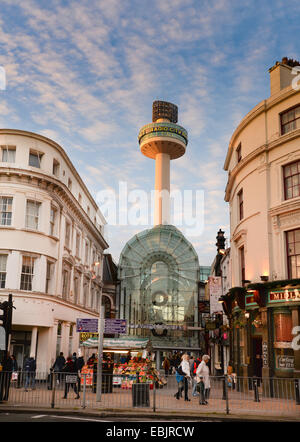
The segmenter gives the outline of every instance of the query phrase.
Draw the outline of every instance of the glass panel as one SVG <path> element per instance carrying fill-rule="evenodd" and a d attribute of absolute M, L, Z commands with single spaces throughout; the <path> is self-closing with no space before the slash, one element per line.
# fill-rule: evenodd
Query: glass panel
<path fill-rule="evenodd" d="M 298 185 L 299 181 L 299 175 L 297 174 L 298 175 L 294 175 L 292 178 L 292 184 L 293 186 Z"/>
<path fill-rule="evenodd" d="M 294 242 L 294 231 L 290 231 L 288 232 L 287 233 L 288 242 L 289 244 Z"/>
<path fill-rule="evenodd" d="M 36 168 L 40 168 L 41 158 L 41 154 L 30 152 L 29 157 L 29 166 L 36 167 Z"/>
<path fill-rule="evenodd" d="M 299 196 L 299 186 L 295 186 L 294 188 L 293 186 L 293 197 L 295 197 Z"/>
<path fill-rule="evenodd" d="M 295 251 L 295 247 L 294 244 L 289 244 L 288 249 L 288 254 L 290 255 L 294 255 Z"/>
<path fill-rule="evenodd" d="M 34 201 L 27 201 L 26 214 L 26 226 L 27 228 L 31 228 L 37 230 L 38 228 L 39 213 L 40 203 L 38 203 Z"/>
<path fill-rule="evenodd" d="M 294 231 L 294 235 L 295 241 L 296 242 L 300 241 L 300 229 L 298 229 Z"/>
<path fill-rule="evenodd" d="M 297 173 L 298 173 L 297 163 L 292 163 L 290 167 L 291 167 L 291 174 L 293 175 Z"/>
<path fill-rule="evenodd" d="M 284 176 L 287 177 L 291 175 L 291 173 L 290 166 L 285 166 L 284 169 Z"/>
<path fill-rule="evenodd" d="M 290 259 L 290 267 L 291 277 L 293 278 L 297 278 L 296 265 L 295 266 L 296 262 L 296 258 L 295 256 L 291 256 Z"/>
<path fill-rule="evenodd" d="M 295 245 L 295 254 L 300 254 L 300 242 L 296 242 Z"/>
<path fill-rule="evenodd" d="M 293 197 L 293 189 L 294 188 L 290 187 L 286 189 L 286 198 L 289 199 Z"/>
<path fill-rule="evenodd" d="M 15 162 L 15 158 L 16 150 L 14 149 L 10 149 L 3 147 L 2 150 L 2 162 L 14 163 Z"/>

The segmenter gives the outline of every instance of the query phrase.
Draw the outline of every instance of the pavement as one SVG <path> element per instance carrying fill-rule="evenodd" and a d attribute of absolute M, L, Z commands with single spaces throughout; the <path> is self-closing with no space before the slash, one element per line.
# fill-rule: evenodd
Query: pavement
<path fill-rule="evenodd" d="M 63 415 L 69 414 L 80 416 L 98 417 L 107 418 L 105 417 L 136 419 L 150 419 L 154 421 L 163 420 L 206 420 L 229 421 L 282 422 L 300 422 L 300 405 L 297 405 L 295 399 L 273 398 L 263 397 L 261 389 L 258 402 L 256 402 L 252 391 L 245 392 L 229 391 L 228 396 L 228 401 L 222 399 L 222 389 L 220 384 L 214 383 L 208 405 L 200 405 L 198 397 L 190 396 L 191 400 L 187 403 L 183 399 L 177 400 L 173 397 L 177 384 L 170 380 L 167 387 L 154 391 L 150 389 L 149 402 L 149 407 L 133 407 L 132 396 L 132 391 L 114 388 L 112 393 L 102 394 L 100 403 L 96 401 L 96 394 L 92 392 L 91 388 L 87 388 L 85 392 L 81 391 L 79 400 L 75 399 L 76 395 L 71 389 L 68 395 L 68 399 L 63 399 L 63 386 L 58 386 L 53 390 L 48 390 L 46 384 L 37 384 L 37 388 L 27 392 L 22 388 L 18 388 L 12 382 L 8 401 L 0 403 L 0 412 L 13 412 L 22 413 L 35 412 L 45 414 L 59 413 Z"/>

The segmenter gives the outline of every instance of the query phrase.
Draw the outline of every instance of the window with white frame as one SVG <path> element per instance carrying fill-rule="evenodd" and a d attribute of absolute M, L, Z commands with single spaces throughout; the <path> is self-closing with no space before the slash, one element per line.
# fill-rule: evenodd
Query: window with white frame
<path fill-rule="evenodd" d="M 81 240 L 81 236 L 80 232 L 77 231 L 76 234 L 76 257 L 80 258 L 80 252 Z"/>
<path fill-rule="evenodd" d="M 41 203 L 37 202 L 38 201 L 27 200 L 26 207 L 26 219 L 25 224 L 26 228 L 35 229 L 33 230 L 38 230 L 39 226 L 39 219 L 40 209 Z"/>
<path fill-rule="evenodd" d="M 48 294 L 52 292 L 52 286 L 54 271 L 54 263 L 51 261 L 47 261 L 46 272 L 46 285 L 45 292 Z"/>
<path fill-rule="evenodd" d="M 49 234 L 52 236 L 54 236 L 56 232 L 56 214 L 57 212 L 55 207 L 51 206 L 50 211 L 50 229 Z"/>
<path fill-rule="evenodd" d="M 41 166 L 41 162 L 43 155 L 43 153 L 37 151 L 31 150 L 30 149 L 29 156 L 29 163 L 28 161 L 29 166 L 37 168 L 40 168 Z"/>
<path fill-rule="evenodd" d="M 63 270 L 62 277 L 62 295 L 63 299 L 67 299 L 69 298 L 70 282 L 70 273 L 69 269 L 65 267 Z"/>
<path fill-rule="evenodd" d="M 6 271 L 7 259 L 7 255 L 0 255 L 0 288 L 5 288 L 6 280 Z"/>
<path fill-rule="evenodd" d="M 16 147 L 14 146 L 1 146 L 2 155 L 1 157 L 1 161 L 4 162 L 11 163 L 15 163 L 16 151 Z"/>
<path fill-rule="evenodd" d="M 22 259 L 22 264 L 20 290 L 32 291 L 32 287 L 34 275 L 34 268 L 35 258 L 28 256 L 23 256 Z"/>
<path fill-rule="evenodd" d="M 281 134 L 283 135 L 287 133 L 300 128 L 300 105 L 298 105 L 290 109 L 280 114 L 281 127 Z"/>
<path fill-rule="evenodd" d="M 12 208 L 13 198 L 11 197 L 1 196 L 0 199 L 0 225 L 5 226 L 10 226 L 12 222 Z"/>
<path fill-rule="evenodd" d="M 53 161 L 53 166 L 52 170 L 53 176 L 54 174 L 57 178 L 59 176 L 60 164 L 55 158 Z"/>
<path fill-rule="evenodd" d="M 66 220 L 65 231 L 65 246 L 68 248 L 70 248 L 71 230 L 71 223 L 67 221 Z"/>

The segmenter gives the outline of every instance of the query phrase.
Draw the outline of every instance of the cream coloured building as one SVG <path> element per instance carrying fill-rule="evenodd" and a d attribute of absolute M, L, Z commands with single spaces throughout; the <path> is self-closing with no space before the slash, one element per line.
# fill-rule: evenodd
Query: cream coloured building
<path fill-rule="evenodd" d="M 103 285 L 102 277 L 103 263 L 103 251 L 109 247 L 104 238 L 104 229 L 105 221 L 94 200 L 62 147 L 44 136 L 20 130 L 0 129 L 0 302 L 6 300 L 9 293 L 13 295 L 14 310 L 10 352 L 16 356 L 18 363 L 22 364 L 25 356 L 34 355 L 37 360 L 37 371 L 42 372 L 48 371 L 59 351 L 63 351 L 65 356 L 79 349 L 79 335 L 76 331 L 76 318 L 97 318 Z"/>
<path fill-rule="evenodd" d="M 224 167 L 228 174 L 228 179 L 225 196 L 230 208 L 231 244 L 231 288 L 246 287 L 248 291 L 244 297 L 239 295 L 243 292 L 238 290 L 232 292 L 233 298 L 225 297 L 228 312 L 233 324 L 239 324 L 235 331 L 232 355 L 240 374 L 289 377 L 300 373 L 300 352 L 292 349 L 292 329 L 299 324 L 299 305 L 298 291 L 300 280 L 300 86 L 296 84 L 300 69 L 299 63 L 285 58 L 270 68 L 270 97 L 257 104 L 242 120 L 233 133 L 229 145 Z M 245 310 L 247 320 L 243 322 Z"/>

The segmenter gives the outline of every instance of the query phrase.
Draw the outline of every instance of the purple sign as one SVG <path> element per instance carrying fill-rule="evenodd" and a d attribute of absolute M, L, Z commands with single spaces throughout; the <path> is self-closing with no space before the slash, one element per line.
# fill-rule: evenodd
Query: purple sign
<path fill-rule="evenodd" d="M 126 320 L 122 319 L 105 319 L 105 328 L 104 333 L 107 334 L 126 334 Z"/>
<path fill-rule="evenodd" d="M 82 332 L 97 333 L 98 331 L 98 319 L 83 319 L 79 318 L 76 322 L 76 331 L 78 332 Z"/>

